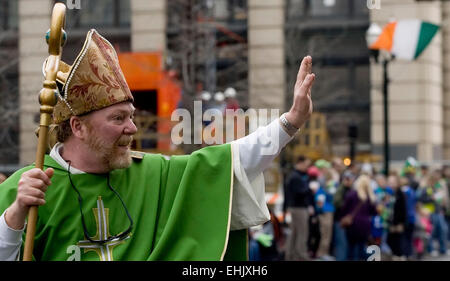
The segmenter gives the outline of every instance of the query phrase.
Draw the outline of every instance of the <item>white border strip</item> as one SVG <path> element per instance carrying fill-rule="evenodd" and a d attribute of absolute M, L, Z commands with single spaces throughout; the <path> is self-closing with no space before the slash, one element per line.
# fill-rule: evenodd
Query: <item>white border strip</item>
<path fill-rule="evenodd" d="M 223 261 L 223 259 L 225 255 L 228 243 L 230 230 L 231 216 L 232 203 L 233 187 L 234 174 L 233 159 L 233 149 L 231 144 L 227 144 L 230 146 L 231 160 L 231 172 L 230 191 L 229 208 L 228 219 L 226 237 L 224 247 L 224 248 L 221 255 L 220 261 Z"/>

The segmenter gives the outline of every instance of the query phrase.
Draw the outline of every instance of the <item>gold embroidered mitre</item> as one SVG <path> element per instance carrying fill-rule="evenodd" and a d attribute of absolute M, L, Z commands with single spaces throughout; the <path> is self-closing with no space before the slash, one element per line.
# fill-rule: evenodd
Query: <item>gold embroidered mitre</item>
<path fill-rule="evenodd" d="M 63 86 L 53 113 L 53 120 L 55 124 L 59 124 L 72 116 L 76 116 L 88 113 L 92 111 L 101 109 L 120 102 L 127 101 L 133 102 L 133 97 L 127 84 L 119 65 L 118 57 L 112 45 L 93 28 L 88 33 L 82 49 L 71 67 L 61 61 L 57 77 L 57 81 L 63 85 Z M 44 73 L 46 65 L 44 62 Z"/>

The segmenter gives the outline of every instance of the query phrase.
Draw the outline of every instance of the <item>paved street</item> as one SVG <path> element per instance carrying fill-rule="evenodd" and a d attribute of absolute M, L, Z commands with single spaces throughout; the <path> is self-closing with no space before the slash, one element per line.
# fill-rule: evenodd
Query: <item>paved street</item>
<path fill-rule="evenodd" d="M 447 253 L 446 255 L 432 256 L 431 255 L 427 256 L 422 260 L 427 261 L 450 261 L 450 255 Z"/>

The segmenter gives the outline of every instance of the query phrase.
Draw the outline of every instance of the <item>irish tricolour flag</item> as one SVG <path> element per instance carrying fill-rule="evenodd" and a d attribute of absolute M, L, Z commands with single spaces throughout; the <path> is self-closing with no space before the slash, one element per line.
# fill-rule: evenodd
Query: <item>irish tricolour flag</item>
<path fill-rule="evenodd" d="M 399 21 L 391 22 L 384 27 L 381 34 L 372 46 L 369 47 L 372 49 L 382 49 L 390 51 L 397 58 L 409 60 L 411 61 L 417 59 L 429 44 L 439 28 L 437 25 L 419 20 L 401 20 Z"/>

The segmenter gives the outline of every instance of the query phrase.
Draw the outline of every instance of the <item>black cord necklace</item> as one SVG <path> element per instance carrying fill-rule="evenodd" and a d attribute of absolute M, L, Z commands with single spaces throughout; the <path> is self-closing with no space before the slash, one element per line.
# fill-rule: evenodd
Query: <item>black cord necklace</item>
<path fill-rule="evenodd" d="M 131 231 L 133 227 L 133 221 L 125 204 L 118 192 L 110 185 L 110 175 L 108 172 L 107 179 L 107 184 L 109 188 L 119 199 L 125 210 L 127 216 L 130 222 L 128 229 L 116 235 L 108 237 L 106 240 L 96 240 L 92 238 L 87 229 L 82 208 L 82 198 L 80 193 L 73 183 L 70 172 L 71 162 L 69 159 L 67 162 L 69 165 L 67 170 L 70 182 L 72 187 L 78 195 L 78 200 L 84 234 L 85 236 L 90 242 L 98 244 L 104 244 L 113 240 L 121 240 L 125 238 Z"/>

